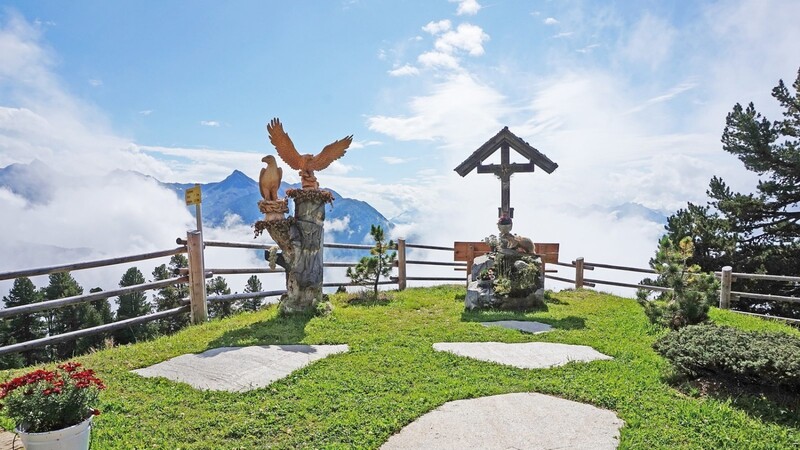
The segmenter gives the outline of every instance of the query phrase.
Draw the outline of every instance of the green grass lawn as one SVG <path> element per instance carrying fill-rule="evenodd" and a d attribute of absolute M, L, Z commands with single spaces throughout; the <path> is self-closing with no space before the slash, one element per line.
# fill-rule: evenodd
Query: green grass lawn
<path fill-rule="evenodd" d="M 376 448 L 415 419 L 448 401 L 517 392 L 540 392 L 613 410 L 625 421 L 620 448 L 776 449 L 800 448 L 800 413 L 762 398 L 712 398 L 683 394 L 668 384 L 669 364 L 652 350 L 651 344 L 664 332 L 650 326 L 636 301 L 590 291 L 568 291 L 552 294 L 545 310 L 523 313 L 491 312 L 463 312 L 463 287 L 443 287 L 398 291 L 391 302 L 372 305 L 349 305 L 344 296 L 333 296 L 335 311 L 327 317 L 285 319 L 277 316 L 275 308 L 216 321 L 149 342 L 105 350 L 76 359 L 97 371 L 109 387 L 102 395 L 93 435 L 94 448 L 166 448 L 173 449 L 226 448 Z M 143 378 L 129 372 L 186 353 L 218 347 L 284 343 L 349 344 L 350 352 L 323 359 L 265 388 L 243 393 L 207 392 L 162 379 Z M 571 364 L 555 369 L 524 370 L 433 351 L 432 343 L 459 341 L 531 342 L 542 341 L 589 345 L 615 360 Z M 555 331 L 535 336 L 497 327 L 485 328 L 476 322 L 503 319 L 535 320 L 553 325 Z M 713 309 L 713 322 L 749 329 L 767 329 L 798 333 L 783 325 Z M 13 424 L 4 419 L 2 425 L 10 429 Z"/>

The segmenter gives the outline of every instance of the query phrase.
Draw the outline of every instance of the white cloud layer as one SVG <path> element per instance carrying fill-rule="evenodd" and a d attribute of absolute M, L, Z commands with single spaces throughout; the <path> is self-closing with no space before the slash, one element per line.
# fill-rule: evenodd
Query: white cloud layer
<path fill-rule="evenodd" d="M 456 14 L 460 16 L 461 15 L 475 15 L 479 12 L 482 7 L 476 0 L 448 0 L 452 3 L 458 3 L 458 6 Z"/>

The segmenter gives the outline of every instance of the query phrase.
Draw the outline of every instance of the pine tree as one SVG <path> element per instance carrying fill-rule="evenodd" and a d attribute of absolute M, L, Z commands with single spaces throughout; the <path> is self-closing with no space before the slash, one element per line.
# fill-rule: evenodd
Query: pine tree
<path fill-rule="evenodd" d="M 374 240 L 375 244 L 370 251 L 371 256 L 361 258 L 358 264 L 352 268 L 348 268 L 346 274 L 356 284 L 373 284 L 373 297 L 378 297 L 378 283 L 381 277 L 389 277 L 396 257 L 396 252 L 389 252 L 394 246 L 394 241 L 385 242 L 384 231 L 380 225 L 371 225 L 370 234 Z"/>
<path fill-rule="evenodd" d="M 26 366 L 26 361 L 23 355 L 19 353 L 13 353 L 0 356 L 0 370 L 18 368 Z M 0 345 L 8 345 L 18 343 L 11 337 L 12 329 L 8 321 L 4 320 L 0 322 Z"/>
<path fill-rule="evenodd" d="M 175 308 L 181 306 L 181 301 L 189 296 L 188 284 L 183 283 L 173 285 L 160 289 L 154 297 L 157 311 L 162 311 Z M 169 266 L 163 264 L 155 268 L 152 273 L 154 281 L 164 280 L 174 277 L 173 273 L 178 269 L 188 267 L 188 260 L 185 255 L 179 254 L 174 256 L 170 259 Z M 159 320 L 158 328 L 162 334 L 171 334 L 187 326 L 189 322 L 189 314 L 182 314 Z"/>
<path fill-rule="evenodd" d="M 91 301 L 90 303 L 92 310 L 86 318 L 83 328 L 93 327 L 113 322 L 114 320 L 114 314 L 107 298 Z M 106 339 L 111 336 L 110 332 L 94 334 L 93 335 L 78 339 L 76 352 L 83 353 L 93 348 L 96 349 L 104 348 Z M 102 292 L 102 288 L 97 287 L 90 289 L 90 293 Z"/>
<path fill-rule="evenodd" d="M 151 306 L 147 300 L 146 294 L 142 292 L 135 292 L 118 296 L 117 321 L 145 315 L 151 313 Z M 114 336 L 115 342 L 122 344 L 126 344 L 148 339 L 155 334 L 155 329 L 152 323 L 147 323 L 127 327 L 115 331 Z M 124 287 L 143 284 L 145 281 L 144 277 L 137 267 L 130 267 L 122 277 L 119 283 L 119 287 Z"/>
<path fill-rule="evenodd" d="M 688 325 L 701 323 L 707 319 L 710 306 L 715 301 L 718 284 L 713 274 L 703 272 L 698 265 L 688 263 L 694 252 L 692 238 L 684 237 L 677 245 L 665 235 L 660 241 L 655 258 L 650 260 L 650 267 L 659 274 L 656 280 L 644 279 L 641 284 L 666 287 L 672 290 L 659 292 L 655 300 L 649 300 L 650 292 L 642 289 L 637 292 L 638 301 L 645 308 L 645 313 L 652 323 L 675 329 Z"/>
<path fill-rule="evenodd" d="M 226 295 L 232 293 L 226 281 L 223 277 L 218 276 L 211 279 L 206 285 L 207 295 Z M 232 302 L 228 301 L 222 302 L 209 302 L 208 310 L 210 318 L 222 318 L 231 315 L 233 311 Z"/>
<path fill-rule="evenodd" d="M 245 311 L 255 311 L 261 308 L 263 301 L 264 297 L 259 297 L 255 298 L 242 300 L 241 309 Z M 262 291 L 262 284 L 256 275 L 252 275 L 247 281 L 247 283 L 244 289 L 244 292 L 249 293 Z"/>
<path fill-rule="evenodd" d="M 57 335 L 86 328 L 85 324 L 92 322 L 95 311 L 89 303 L 79 303 L 54 310 L 51 316 L 51 335 Z M 45 299 L 51 300 L 75 296 L 83 294 L 83 289 L 68 271 L 49 275 L 49 285 L 44 289 Z M 55 357 L 59 359 L 69 358 L 86 349 L 78 346 L 77 340 L 70 340 L 56 345 Z"/>
<path fill-rule="evenodd" d="M 33 313 L 20 315 L 3 320 L 1 333 L 3 345 L 24 342 L 45 337 L 47 331 L 45 322 L 41 314 Z M 28 277 L 16 278 L 8 296 L 3 297 L 5 308 L 15 307 L 38 302 L 42 300 L 41 294 Z M 0 359 L 0 367 L 9 368 L 27 366 L 46 361 L 47 355 L 43 349 L 34 349 L 14 355 L 9 355 Z"/>
<path fill-rule="evenodd" d="M 800 69 L 793 85 L 794 94 L 781 80 L 771 93 L 784 110 L 782 119 L 770 121 L 760 114 L 751 102 L 746 108 L 737 103 L 727 116 L 722 138 L 723 150 L 737 157 L 747 169 L 758 174 L 760 178 L 755 194 L 734 193 L 720 177 L 712 177 L 708 193 L 711 199 L 707 207 L 691 205 L 669 218 L 667 229 L 669 238 L 676 240 L 686 235 L 692 236 L 696 252 L 690 260 L 706 271 L 718 270 L 725 265 L 730 265 L 738 272 L 796 275 L 800 270 Z M 800 304 L 742 299 L 734 302 L 734 306 L 740 309 L 789 317 L 800 317 Z M 773 281 L 737 280 L 733 290 L 793 296 L 800 296 L 800 285 Z"/>

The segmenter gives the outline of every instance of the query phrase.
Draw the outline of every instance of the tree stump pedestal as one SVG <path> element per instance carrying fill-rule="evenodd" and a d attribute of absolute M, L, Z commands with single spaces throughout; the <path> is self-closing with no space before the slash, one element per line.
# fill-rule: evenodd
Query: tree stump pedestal
<path fill-rule="evenodd" d="M 286 287 L 287 293 L 282 296 L 280 302 L 280 311 L 287 314 L 315 312 L 318 304 L 323 300 L 323 243 L 325 211 L 325 204 L 334 201 L 331 192 L 315 189 L 291 189 L 286 191 L 286 196 L 294 200 L 294 217 L 272 219 L 275 215 L 267 215 L 271 220 L 258 221 L 255 225 L 256 237 L 265 229 L 281 249 L 276 262 L 286 270 Z"/>

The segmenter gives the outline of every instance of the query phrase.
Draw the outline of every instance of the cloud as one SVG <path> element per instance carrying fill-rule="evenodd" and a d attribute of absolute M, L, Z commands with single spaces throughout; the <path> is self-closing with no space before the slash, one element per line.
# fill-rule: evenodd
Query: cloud
<path fill-rule="evenodd" d="M 681 94 L 694 88 L 698 85 L 693 82 L 684 82 L 670 89 L 663 94 L 648 99 L 643 103 L 636 106 L 627 112 L 627 114 L 638 112 L 652 105 L 668 101 Z"/>
<path fill-rule="evenodd" d="M 458 6 L 456 14 L 460 16 L 461 15 L 473 15 L 477 14 L 482 7 L 476 0 L 448 0 L 452 3 L 458 3 Z"/>
<path fill-rule="evenodd" d="M 147 116 L 151 115 L 153 112 L 153 110 L 142 110 L 138 112 L 140 115 Z"/>
<path fill-rule="evenodd" d="M 674 41 L 678 35 L 674 27 L 664 19 L 646 12 L 634 26 L 627 41 L 621 49 L 621 54 L 636 64 L 643 64 L 654 70 L 659 67 L 669 56 L 672 50 Z"/>
<path fill-rule="evenodd" d="M 418 62 L 423 66 L 429 68 L 438 68 L 458 70 L 460 66 L 457 58 L 448 53 L 435 51 L 431 51 L 421 54 L 418 58 Z"/>
<path fill-rule="evenodd" d="M 200 121 L 200 123 L 201 125 L 209 127 L 219 127 L 220 125 L 221 124 L 217 121 L 209 120 L 204 120 Z"/>
<path fill-rule="evenodd" d="M 349 148 L 352 149 L 358 149 L 366 147 L 373 146 L 382 145 L 381 141 L 374 140 L 370 140 L 368 141 L 353 141 L 350 146 Z"/>
<path fill-rule="evenodd" d="M 482 142 L 501 128 L 499 121 L 509 113 L 505 96 L 470 74 L 456 74 L 435 85 L 427 95 L 412 98 L 408 104 L 409 116 L 372 116 L 367 119 L 370 130 L 382 133 L 401 141 L 414 140 L 431 140 L 440 141 L 445 148 L 462 148 L 465 143 L 473 144 L 478 141 Z"/>
<path fill-rule="evenodd" d="M 432 35 L 436 35 L 445 31 L 450 30 L 452 25 L 450 20 L 445 19 L 440 21 L 436 22 L 431 21 L 426 25 L 422 27 L 422 30 Z"/>
<path fill-rule="evenodd" d="M 435 43 L 435 47 L 438 51 L 449 54 L 452 54 L 457 51 L 463 51 L 472 56 L 479 56 L 484 54 L 483 43 L 489 40 L 489 35 L 485 33 L 481 27 L 465 23 L 459 25 L 455 31 L 448 31 L 441 35 Z"/>
<path fill-rule="evenodd" d="M 407 162 L 409 160 L 401 158 L 392 156 L 385 156 L 381 158 L 385 163 L 392 165 L 402 164 Z"/>
<path fill-rule="evenodd" d="M 389 71 L 388 70 L 389 75 L 394 76 L 404 76 L 419 75 L 419 69 L 415 67 L 408 64 L 402 66 Z"/>
<path fill-rule="evenodd" d="M 589 53 L 593 51 L 596 48 L 600 47 L 600 44 L 591 44 L 584 47 L 576 50 L 576 52 L 581 53 Z"/>
<path fill-rule="evenodd" d="M 560 22 L 556 19 L 552 17 L 548 17 L 542 22 L 546 25 L 555 25 L 559 23 Z"/>
<path fill-rule="evenodd" d="M 325 220 L 324 224 L 324 228 L 326 233 L 333 232 L 339 232 L 347 230 L 349 226 L 351 219 L 349 215 L 339 219 Z"/>
<path fill-rule="evenodd" d="M 96 87 L 102 86 L 103 85 L 103 81 L 99 79 L 89 79 L 88 82 L 91 86 Z"/>
<path fill-rule="evenodd" d="M 562 32 L 552 36 L 552 38 L 557 39 L 569 37 L 573 35 L 575 33 L 573 32 Z"/>

